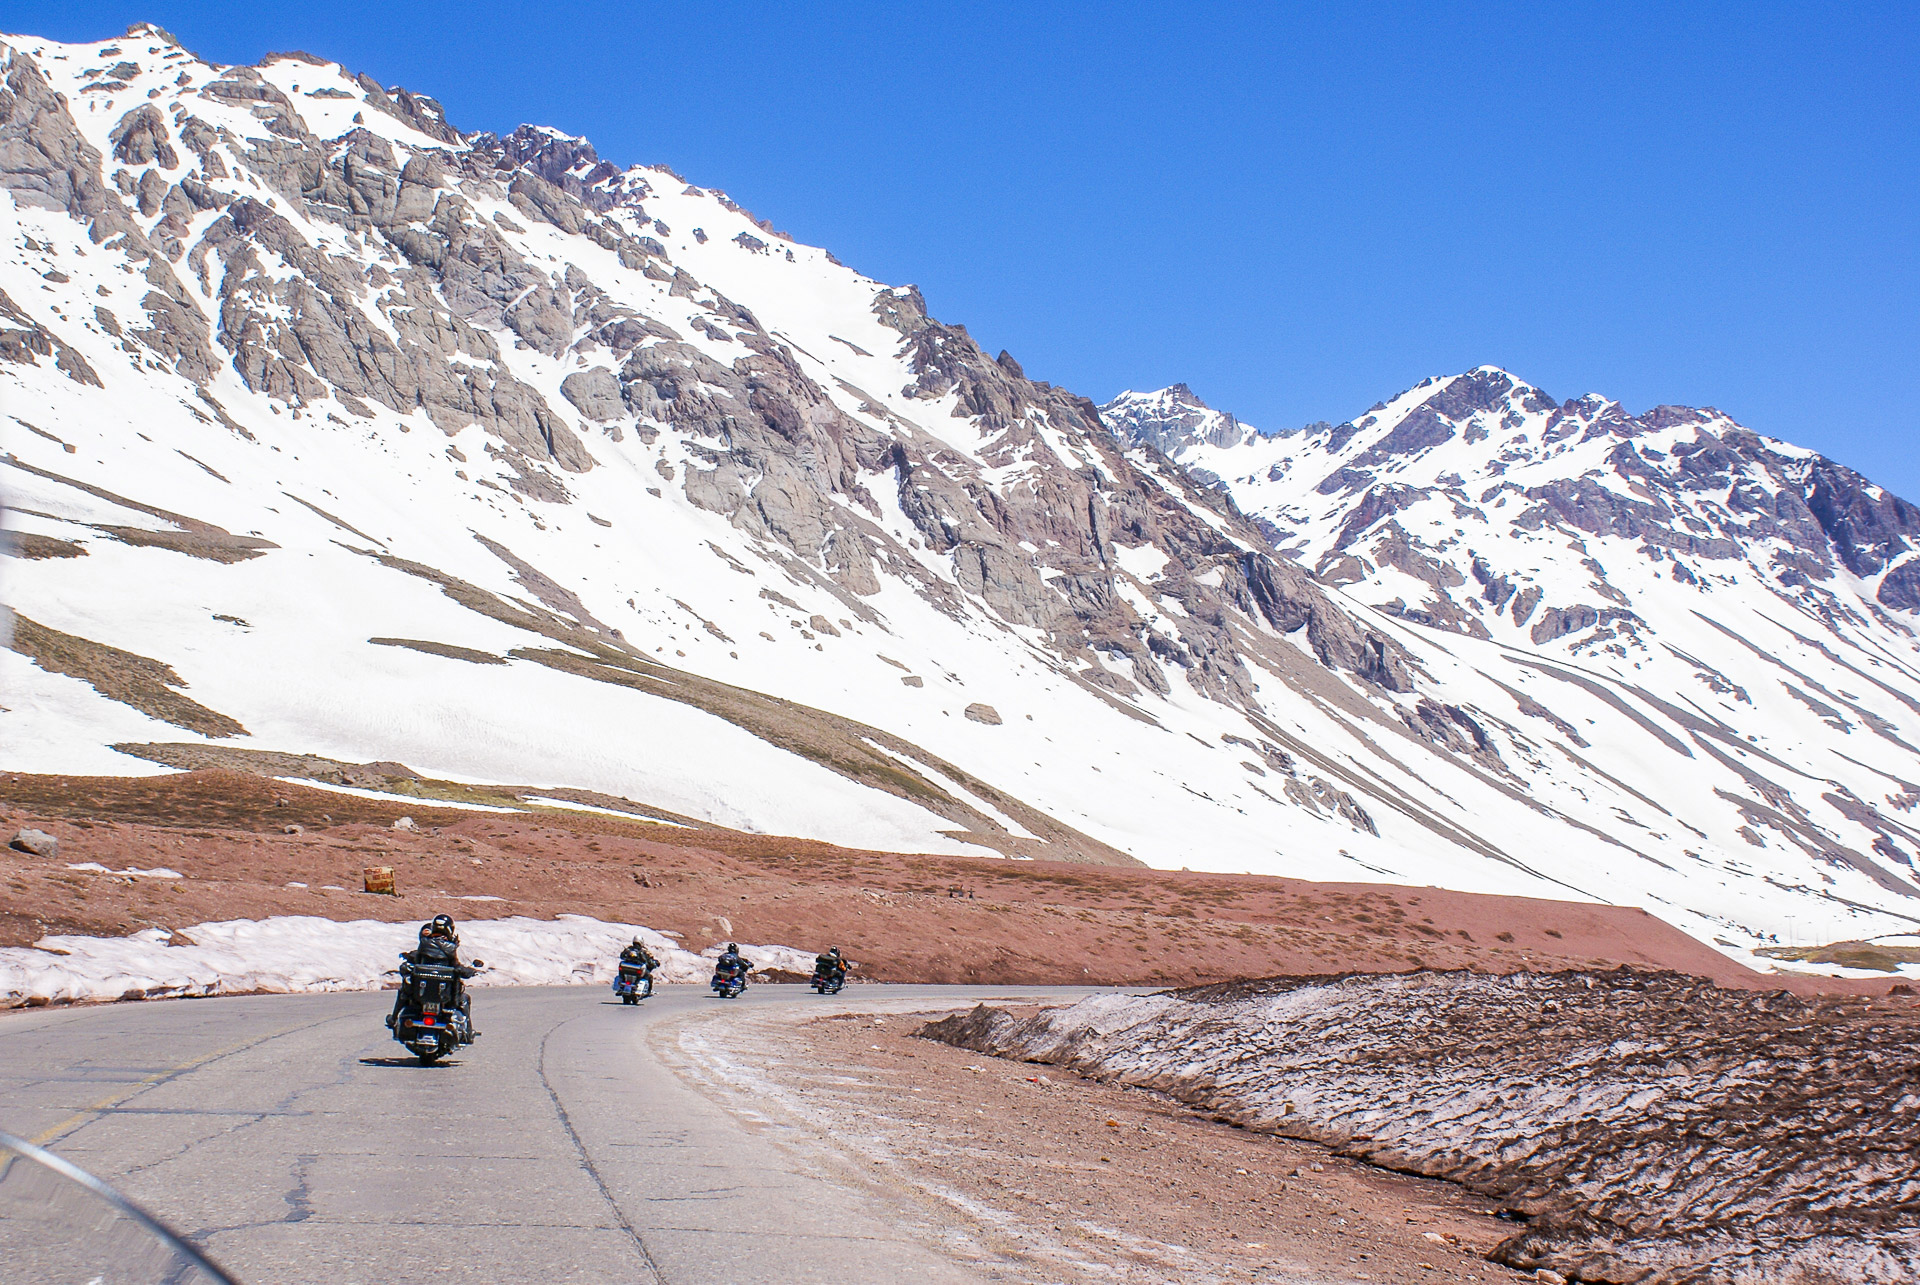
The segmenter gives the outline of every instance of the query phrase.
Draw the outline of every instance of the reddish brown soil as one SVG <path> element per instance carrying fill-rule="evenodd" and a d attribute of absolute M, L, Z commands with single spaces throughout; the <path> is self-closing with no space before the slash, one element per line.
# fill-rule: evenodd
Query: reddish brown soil
<path fill-rule="evenodd" d="M 1190 984 L 1248 976 L 1461 967 L 1497 972 L 1636 964 L 1691 972 L 1730 986 L 1885 991 L 1890 982 L 1836 983 L 1754 974 L 1638 909 L 1372 885 L 981 858 L 890 854 L 732 831 L 673 829 L 589 814 L 528 816 L 460 811 L 358 798 L 223 770 L 144 778 L 0 777 L 0 828 L 40 827 L 62 841 L 57 861 L 0 849 L 0 945 L 26 945 L 48 932 L 115 934 L 222 919 L 301 914 L 337 919 L 419 920 L 444 910 L 462 919 L 575 913 L 678 932 L 694 950 L 720 940 L 844 948 L 865 979 L 907 982 Z M 129 878 L 67 870 L 67 862 L 180 870 L 183 880 Z M 363 866 L 394 867 L 399 896 L 360 893 Z M 390 828 L 404 814 L 419 823 L 416 834 Z"/>

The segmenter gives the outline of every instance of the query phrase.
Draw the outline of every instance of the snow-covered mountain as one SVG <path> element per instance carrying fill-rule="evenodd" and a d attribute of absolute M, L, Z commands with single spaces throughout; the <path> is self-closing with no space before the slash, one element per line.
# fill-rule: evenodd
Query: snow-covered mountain
<path fill-rule="evenodd" d="M 1751 677 L 1726 713 L 1700 659 L 1720 632 L 1704 620 L 1622 658 L 1599 648 L 1650 632 L 1541 554 L 1502 570 L 1513 591 L 1458 610 L 1492 637 L 1433 630 L 1426 579 L 1337 534 L 1367 490 L 1307 492 L 1270 518 L 1306 553 L 1327 521 L 1334 591 L 1162 451 L 1115 442 L 1094 407 L 931 317 L 916 289 L 878 284 L 664 168 L 610 166 L 583 140 L 528 126 L 507 137 L 458 132 L 434 101 L 299 53 L 240 68 L 206 64 L 154 27 L 96 45 L 0 37 L 0 375 L 13 558 L 3 588 L 16 614 L 0 704 L 0 764 L 15 770 L 126 773 L 256 751 L 297 775 L 305 756 L 402 763 L 432 776 L 589 789 L 724 824 L 875 846 L 1398 881 L 1640 904 L 1735 951 L 1822 918 L 1886 930 L 1920 906 L 1901 809 L 1919 798 L 1911 640 L 1855 603 L 1856 569 L 1805 581 L 1886 633 L 1871 655 L 1789 608 L 1740 675 L 1789 662 L 1808 670 L 1791 705 Z M 1235 478 L 1303 476 L 1313 451 L 1358 473 L 1409 463 L 1372 428 L 1415 421 L 1412 402 L 1358 426 L 1273 440 L 1201 414 L 1192 457 L 1265 512 Z M 1629 508 L 1619 520 L 1662 531 L 1650 573 L 1713 582 L 1712 534 Z M 1611 636 L 1547 653 L 1512 636 L 1591 606 Z M 1456 550 L 1400 512 L 1412 567 Z M 1506 491 L 1477 500 L 1492 530 L 1523 504 L 1517 458 Z M 1362 583 L 1382 567 L 1408 579 L 1397 606 Z M 1862 672 L 1844 682 L 1810 660 L 1825 648 Z M 1581 513 L 1582 477 L 1548 458 Z M 1565 544 L 1555 509 L 1528 530 Z M 1543 452 L 1609 422 L 1593 413 Z"/>
<path fill-rule="evenodd" d="M 1907 898 L 1919 842 L 1906 817 L 1920 800 L 1913 717 L 1920 709 L 1920 510 L 1820 454 L 1751 432 L 1716 410 L 1662 406 L 1637 417 L 1598 395 L 1562 402 L 1494 367 L 1431 379 L 1339 426 L 1321 423 L 1281 436 L 1221 432 L 1191 411 L 1202 404 L 1184 386 L 1119 396 L 1101 411 L 1142 464 L 1164 451 L 1267 530 L 1276 548 L 1361 604 L 1452 638 L 1444 646 L 1498 679 L 1529 671 L 1599 695 L 1659 741 L 1672 788 L 1650 792 L 1672 816 L 1699 825 L 1703 790 L 1739 822 L 1733 833 L 1749 850 L 1729 862 L 1764 862 L 1766 852 L 1800 853 L 1826 869 L 1853 868 Z M 1593 757 L 1579 723 L 1565 723 L 1560 751 Z M 1733 774 L 1745 787 L 1698 777 L 1695 762 Z M 1850 845 L 1843 822 L 1865 829 Z"/>

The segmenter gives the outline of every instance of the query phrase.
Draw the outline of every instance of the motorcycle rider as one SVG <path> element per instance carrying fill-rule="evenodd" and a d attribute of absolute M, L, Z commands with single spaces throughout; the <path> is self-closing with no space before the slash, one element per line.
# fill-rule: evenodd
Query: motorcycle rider
<path fill-rule="evenodd" d="M 644 944 L 636 936 L 628 946 L 622 949 L 619 957 L 620 963 L 639 966 L 644 974 L 649 974 L 659 967 L 660 962 L 657 957 L 653 956 Z"/>
<path fill-rule="evenodd" d="M 754 966 L 740 955 L 738 945 L 730 941 L 716 962 L 715 973 L 716 978 L 730 978 L 737 975 L 744 979 L 746 973 L 751 972 Z"/>
<path fill-rule="evenodd" d="M 459 942 L 454 922 L 450 915 L 440 914 L 421 926 L 416 947 L 402 956 L 408 963 L 441 966 L 453 969 L 463 981 L 476 975 L 478 971 L 461 963 L 458 957 Z M 480 1033 L 472 1027 L 470 1008 L 471 998 L 464 984 L 460 989 L 459 1010 L 471 1036 L 476 1039 Z M 408 988 L 404 983 L 397 992 L 394 1007 L 386 1022 L 390 1030 L 394 1027 L 405 1004 Z"/>
<path fill-rule="evenodd" d="M 660 966 L 660 962 L 636 936 L 629 945 L 621 950 L 619 957 L 619 965 L 639 969 L 641 980 L 639 994 L 643 997 L 651 994 L 651 975 Z"/>
<path fill-rule="evenodd" d="M 837 983 L 844 983 L 847 965 L 841 954 L 840 948 L 833 946 L 826 952 L 816 957 L 815 974 Z"/>

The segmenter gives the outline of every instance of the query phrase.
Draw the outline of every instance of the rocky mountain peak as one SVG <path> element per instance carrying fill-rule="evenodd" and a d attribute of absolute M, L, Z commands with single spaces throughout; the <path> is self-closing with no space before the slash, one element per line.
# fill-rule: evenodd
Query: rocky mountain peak
<path fill-rule="evenodd" d="M 1871 622 L 1886 608 L 1909 610 L 1909 581 L 1920 574 L 1902 560 L 1914 549 L 1913 508 L 1832 461 L 1753 432 L 1711 408 L 1662 405 L 1636 416 L 1596 393 L 1562 403 L 1498 367 L 1484 366 L 1460 375 L 1431 378 L 1339 426 L 1316 426 L 1284 446 L 1248 440 L 1181 460 L 1197 477 L 1227 487 L 1243 510 L 1268 525 L 1278 545 L 1308 557 L 1320 573 L 1348 585 L 1386 565 L 1427 585 L 1417 602 L 1401 589 L 1378 604 L 1426 624 L 1482 636 L 1498 636 L 1474 585 L 1529 583 L 1540 569 L 1500 568 L 1491 544 L 1462 527 L 1458 537 L 1474 541 L 1472 557 L 1422 536 L 1404 514 L 1436 500 L 1451 506 L 1454 518 L 1499 534 L 1565 528 L 1578 537 L 1615 536 L 1643 541 L 1635 556 L 1670 566 L 1669 580 L 1698 585 L 1688 557 L 1752 560 L 1757 541 L 1782 544 L 1750 572 L 1823 618 Z M 1642 627 L 1624 592 L 1601 574 L 1592 591 L 1614 606 L 1583 605 L 1549 624 L 1530 624 L 1529 639 L 1567 637 L 1567 621 L 1600 622 L 1600 643 Z M 1823 585 L 1837 567 L 1874 579 L 1864 608 Z M 1518 626 L 1542 603 L 1544 590 L 1512 599 Z M 1509 498 L 1520 507 L 1496 520 Z M 1357 552 L 1371 546 L 1386 562 Z"/>
<path fill-rule="evenodd" d="M 1177 460 L 1191 446 L 1203 444 L 1219 447 L 1233 446 L 1258 431 L 1240 423 L 1233 415 L 1211 409 L 1184 382 L 1149 392 L 1124 391 L 1098 409 L 1102 421 L 1128 448 L 1150 446 Z"/>
<path fill-rule="evenodd" d="M 149 38 L 170 46 L 181 47 L 181 42 L 173 33 L 153 23 L 138 21 L 133 23 L 126 29 L 125 37 L 129 39 Z"/>

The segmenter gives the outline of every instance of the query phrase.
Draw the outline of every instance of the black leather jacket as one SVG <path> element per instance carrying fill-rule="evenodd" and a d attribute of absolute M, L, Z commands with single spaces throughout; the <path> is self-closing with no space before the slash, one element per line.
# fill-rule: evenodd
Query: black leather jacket
<path fill-rule="evenodd" d="M 458 948 L 455 942 L 439 937 L 429 937 L 421 939 L 415 950 L 405 953 L 408 960 L 415 964 L 440 966 L 453 968 L 462 979 L 476 976 L 476 970 L 461 963 L 458 958 Z"/>

